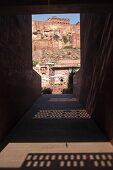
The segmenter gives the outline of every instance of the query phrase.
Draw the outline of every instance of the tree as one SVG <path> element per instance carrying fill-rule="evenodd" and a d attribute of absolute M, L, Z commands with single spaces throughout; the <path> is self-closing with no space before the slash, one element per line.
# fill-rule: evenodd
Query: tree
<path fill-rule="evenodd" d="M 63 40 L 65 44 L 69 41 L 68 40 L 67 36 L 63 36 Z"/>
<path fill-rule="evenodd" d="M 72 94 L 73 92 L 73 76 L 75 73 L 73 69 L 72 70 L 69 75 L 68 80 L 68 88 Z"/>
<path fill-rule="evenodd" d="M 37 61 L 33 60 L 32 59 L 32 63 L 33 67 L 37 67 L 35 66 L 39 63 Z"/>
<path fill-rule="evenodd" d="M 56 34 L 55 33 L 53 37 L 57 42 L 59 40 L 59 36 Z"/>

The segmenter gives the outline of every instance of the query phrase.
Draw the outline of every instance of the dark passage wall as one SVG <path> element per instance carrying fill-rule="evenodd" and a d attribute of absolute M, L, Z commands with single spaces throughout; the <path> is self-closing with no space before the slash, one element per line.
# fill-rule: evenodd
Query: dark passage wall
<path fill-rule="evenodd" d="M 9 131 L 17 122 L 34 101 L 40 94 L 41 88 L 40 76 L 34 71 L 32 69 L 32 38 L 31 33 L 32 35 L 31 16 L 24 15 L 26 16 L 19 15 L 21 16 L 6 16 L 0 17 L 0 142 Z"/>
<path fill-rule="evenodd" d="M 81 66 L 79 82 L 79 91 L 78 93 L 80 102 L 85 106 L 87 110 L 92 116 L 103 130 L 111 141 L 112 143 L 113 141 L 113 14 L 109 13 L 101 13 L 97 14 L 81 14 Z"/>

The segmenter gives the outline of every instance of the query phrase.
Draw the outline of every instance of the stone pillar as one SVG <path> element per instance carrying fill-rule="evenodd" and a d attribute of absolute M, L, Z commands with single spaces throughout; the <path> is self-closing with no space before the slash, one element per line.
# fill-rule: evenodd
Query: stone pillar
<path fill-rule="evenodd" d="M 4 139 L 3 138 L 22 116 L 25 112 L 31 105 L 34 101 L 40 94 L 41 86 L 40 80 L 40 76 L 32 70 L 32 27 L 31 16 L 24 15 L 21 15 L 17 16 L 1 16 L 0 19 L 0 140 Z"/>

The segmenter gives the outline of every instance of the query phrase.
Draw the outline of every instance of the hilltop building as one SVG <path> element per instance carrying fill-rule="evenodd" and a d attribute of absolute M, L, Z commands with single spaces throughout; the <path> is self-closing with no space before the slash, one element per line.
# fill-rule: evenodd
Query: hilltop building
<path fill-rule="evenodd" d="M 65 18 L 51 17 L 53 18 L 50 18 L 46 21 L 32 21 L 32 46 L 33 52 L 39 49 L 61 49 L 65 47 L 66 46 L 71 46 L 75 48 L 80 48 L 80 24 L 79 22 L 74 24 L 70 24 L 69 21 L 70 23 L 69 19 Z"/>
<path fill-rule="evenodd" d="M 55 16 L 53 17 L 48 19 L 48 22 L 58 23 L 65 24 L 69 24 L 70 20 L 67 18 L 60 18 Z"/>
<path fill-rule="evenodd" d="M 37 59 L 38 63 L 35 68 L 34 68 L 36 72 L 40 74 L 42 82 L 42 88 L 49 87 L 53 89 L 53 93 L 61 93 L 61 92 L 63 88 L 67 88 L 68 77 L 71 70 L 74 69 L 76 72 L 80 67 L 80 23 L 78 22 L 74 24 L 70 24 L 70 20 L 67 18 L 59 18 L 55 16 L 55 17 L 50 18 L 49 17 L 47 21 L 32 21 L 32 43 L 33 59 Z"/>

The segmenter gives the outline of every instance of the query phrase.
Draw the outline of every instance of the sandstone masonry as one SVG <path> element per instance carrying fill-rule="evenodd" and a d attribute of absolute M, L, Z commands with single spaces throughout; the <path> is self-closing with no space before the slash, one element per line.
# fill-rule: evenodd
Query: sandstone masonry
<path fill-rule="evenodd" d="M 46 21 L 32 21 L 32 46 L 33 52 L 37 50 L 38 49 L 61 49 L 65 47 L 66 46 L 71 46 L 75 48 L 80 48 L 80 24 L 79 22 L 75 24 L 71 24 L 69 23 L 69 19 L 65 18 L 51 17 L 53 18 L 50 18 Z"/>

